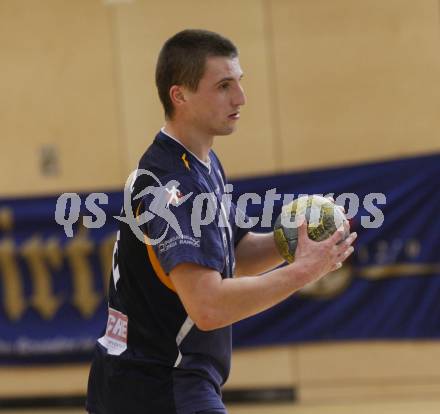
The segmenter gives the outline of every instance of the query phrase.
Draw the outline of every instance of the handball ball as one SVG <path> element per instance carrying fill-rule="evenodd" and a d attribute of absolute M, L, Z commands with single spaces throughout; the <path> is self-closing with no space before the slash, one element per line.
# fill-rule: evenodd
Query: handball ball
<path fill-rule="evenodd" d="M 295 220 L 304 215 L 307 222 L 307 226 L 309 238 L 315 241 L 321 241 L 326 239 L 332 235 L 343 223 L 347 221 L 344 214 L 338 206 L 328 199 L 322 196 L 316 195 L 302 196 L 288 204 L 284 206 L 274 225 L 274 237 L 276 245 L 281 256 L 289 263 L 293 262 L 295 258 L 295 252 L 298 241 L 298 224 Z M 344 234 L 344 240 L 349 234 L 348 226 Z"/>

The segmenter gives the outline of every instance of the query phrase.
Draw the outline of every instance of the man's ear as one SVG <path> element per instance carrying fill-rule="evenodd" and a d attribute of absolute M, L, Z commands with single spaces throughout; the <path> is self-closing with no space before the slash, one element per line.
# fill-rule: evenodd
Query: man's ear
<path fill-rule="evenodd" d="M 170 89 L 169 93 L 170 97 L 171 100 L 174 106 L 178 106 L 184 104 L 186 101 L 185 91 L 183 87 L 179 85 L 173 85 Z"/>

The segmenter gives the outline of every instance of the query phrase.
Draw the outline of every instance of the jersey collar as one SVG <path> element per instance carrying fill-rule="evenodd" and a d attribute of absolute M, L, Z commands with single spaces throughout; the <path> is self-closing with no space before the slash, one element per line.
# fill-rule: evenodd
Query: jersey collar
<path fill-rule="evenodd" d="M 203 161 L 187 148 L 175 137 L 174 137 L 166 131 L 164 127 L 163 126 L 160 130 L 162 134 L 176 142 L 186 151 L 190 154 L 203 166 L 207 169 L 209 174 L 211 173 L 211 159 L 208 153 L 208 161 L 206 162 Z"/>

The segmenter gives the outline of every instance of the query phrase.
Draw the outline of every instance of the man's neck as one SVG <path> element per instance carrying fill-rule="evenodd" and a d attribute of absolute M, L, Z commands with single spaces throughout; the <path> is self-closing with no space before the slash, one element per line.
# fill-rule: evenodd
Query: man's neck
<path fill-rule="evenodd" d="M 184 128 L 180 127 L 177 123 L 167 120 L 164 127 L 164 132 L 167 133 L 177 140 L 186 148 L 204 162 L 208 162 L 209 158 L 209 152 L 213 144 L 213 136 L 209 136 L 201 134 L 198 131 L 192 130 L 186 126 Z"/>

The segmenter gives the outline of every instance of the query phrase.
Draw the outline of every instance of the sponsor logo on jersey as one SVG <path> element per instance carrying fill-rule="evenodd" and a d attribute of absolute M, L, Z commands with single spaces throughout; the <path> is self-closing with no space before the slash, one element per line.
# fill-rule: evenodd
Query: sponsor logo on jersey
<path fill-rule="evenodd" d="M 97 341 L 106 348 L 109 354 L 114 355 L 119 355 L 127 349 L 127 339 L 128 321 L 128 317 L 124 314 L 110 307 L 109 306 L 108 314 L 108 318 L 106 330 L 106 334 Z"/>

